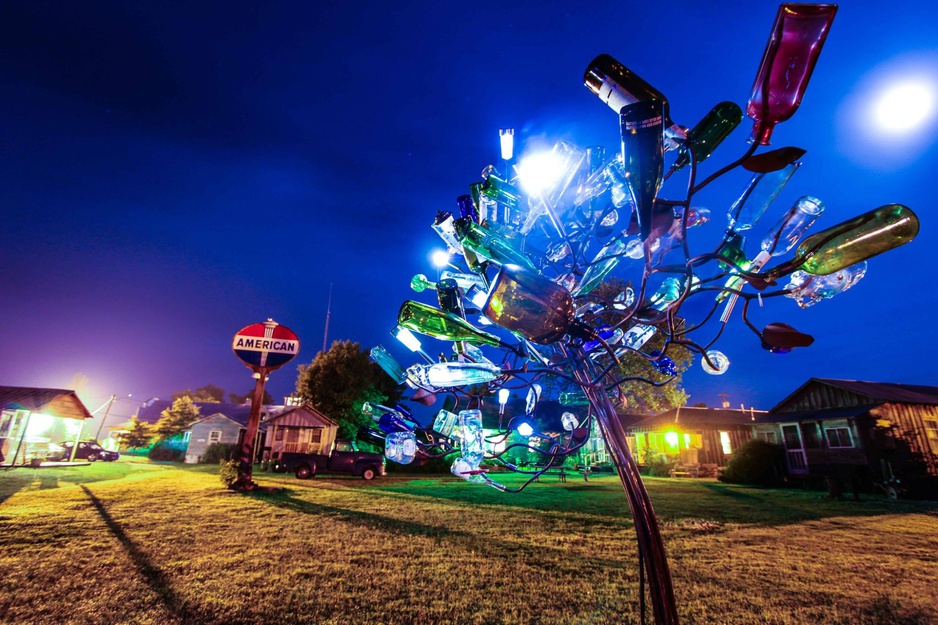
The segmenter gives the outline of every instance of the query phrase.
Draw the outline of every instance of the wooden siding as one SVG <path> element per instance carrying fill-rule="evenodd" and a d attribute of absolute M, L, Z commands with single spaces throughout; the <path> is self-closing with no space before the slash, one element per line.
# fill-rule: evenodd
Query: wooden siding
<path fill-rule="evenodd" d="M 938 421 L 938 407 L 929 405 L 915 405 L 888 403 L 872 409 L 869 413 L 879 420 L 878 426 L 892 429 L 892 435 L 898 443 L 906 443 L 912 455 L 920 457 L 928 474 L 938 477 L 938 456 L 930 446 L 924 422 L 926 419 Z"/>
<path fill-rule="evenodd" d="M 221 439 L 215 442 L 223 444 L 236 444 L 240 442 L 241 433 L 243 429 L 240 424 L 222 415 L 216 415 L 207 418 L 193 425 L 190 430 L 190 437 L 185 456 L 185 463 L 199 463 L 210 445 L 209 437 L 211 431 L 221 431 Z"/>
<path fill-rule="evenodd" d="M 811 382 L 802 391 L 781 404 L 774 409 L 772 413 L 779 414 L 834 409 L 870 405 L 878 402 L 874 398 L 844 390 L 821 382 Z"/>

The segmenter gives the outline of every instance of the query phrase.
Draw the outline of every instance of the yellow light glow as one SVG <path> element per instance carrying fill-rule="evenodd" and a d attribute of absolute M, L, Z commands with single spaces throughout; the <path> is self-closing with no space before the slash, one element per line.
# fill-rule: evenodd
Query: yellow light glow
<path fill-rule="evenodd" d="M 679 442 L 679 437 L 677 432 L 667 432 L 665 435 L 665 440 L 669 447 L 677 447 Z"/>
<path fill-rule="evenodd" d="M 724 431 L 719 432 L 720 441 L 724 455 L 732 455 L 732 448 L 729 433 Z"/>
<path fill-rule="evenodd" d="M 684 443 L 685 447 L 689 449 L 691 444 L 691 435 L 685 432 L 684 437 Z"/>

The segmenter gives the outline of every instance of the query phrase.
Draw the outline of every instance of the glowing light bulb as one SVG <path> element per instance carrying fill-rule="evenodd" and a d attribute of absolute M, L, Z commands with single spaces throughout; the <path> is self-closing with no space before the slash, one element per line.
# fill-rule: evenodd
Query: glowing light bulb
<path fill-rule="evenodd" d="M 936 108 L 936 95 L 934 86 L 921 81 L 911 80 L 897 84 L 892 85 L 881 94 L 874 105 L 873 116 L 877 124 L 885 131 L 897 134 L 901 134 L 915 130 L 924 124 L 934 115 Z"/>

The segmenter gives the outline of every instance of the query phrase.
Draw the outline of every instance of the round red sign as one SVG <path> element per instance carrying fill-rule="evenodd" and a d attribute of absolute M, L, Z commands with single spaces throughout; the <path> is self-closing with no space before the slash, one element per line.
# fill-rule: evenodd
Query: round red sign
<path fill-rule="evenodd" d="M 235 355 L 249 367 L 255 370 L 264 369 L 271 371 L 279 368 L 291 360 L 299 353 L 299 339 L 294 332 L 270 319 L 265 322 L 249 325 L 238 332 L 234 337 L 232 345 Z"/>

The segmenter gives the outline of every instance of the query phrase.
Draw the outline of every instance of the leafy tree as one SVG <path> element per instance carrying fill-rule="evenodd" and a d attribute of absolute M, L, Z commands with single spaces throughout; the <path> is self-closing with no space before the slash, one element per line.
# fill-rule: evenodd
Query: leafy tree
<path fill-rule="evenodd" d="M 243 395 L 239 395 L 235 393 L 228 393 L 228 403 L 235 404 L 243 404 L 251 401 L 253 394 L 253 390 L 252 390 Z M 265 388 L 263 395 L 262 402 L 265 405 L 272 405 L 275 403 L 273 398 Z"/>
<path fill-rule="evenodd" d="M 130 449 L 139 449 L 148 445 L 153 435 L 150 425 L 144 422 L 140 422 L 136 414 L 131 418 L 127 431 L 120 436 L 120 443 Z"/>
<path fill-rule="evenodd" d="M 224 401 L 225 393 L 223 389 L 212 384 L 208 384 L 193 391 L 190 389 L 174 393 L 171 398 L 175 401 L 181 397 L 189 397 L 193 402 L 212 403 L 221 403 Z"/>
<path fill-rule="evenodd" d="M 183 432 L 195 421 L 201 417 L 199 408 L 193 404 L 192 399 L 186 395 L 174 400 L 171 407 L 162 411 L 161 417 L 153 427 L 154 434 L 161 440 L 165 440 Z"/>
<path fill-rule="evenodd" d="M 354 438 L 360 424 L 373 423 L 361 415 L 361 406 L 366 400 L 384 404 L 397 402 L 400 397 L 400 391 L 393 381 L 375 364 L 370 361 L 368 354 L 357 342 L 339 340 L 333 342 L 328 351 L 318 353 L 310 364 L 297 367 L 299 374 L 296 383 L 297 392 L 303 400 L 308 402 L 338 423 L 340 437 Z"/>

